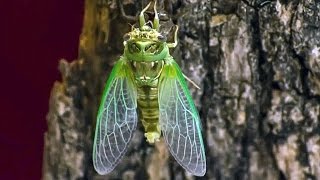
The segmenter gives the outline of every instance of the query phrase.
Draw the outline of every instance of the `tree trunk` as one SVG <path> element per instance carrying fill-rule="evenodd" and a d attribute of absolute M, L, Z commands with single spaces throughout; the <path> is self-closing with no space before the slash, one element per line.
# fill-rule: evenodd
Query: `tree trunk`
<path fill-rule="evenodd" d="M 272 1 L 256 0 L 218 0 L 214 1 L 166 0 L 158 0 L 158 8 L 163 10 L 172 20 L 165 20 L 162 24 L 168 33 L 172 22 L 179 26 L 179 44 L 172 54 L 187 76 L 200 86 L 200 90 L 191 85 L 189 87 L 201 116 L 207 161 L 207 172 L 203 179 L 320 179 L 320 7 L 320 3 L 315 0 Z M 63 78 L 62 82 L 56 82 L 52 89 L 48 117 L 48 131 L 45 136 L 45 146 L 43 168 L 43 179 L 195 179 L 184 171 L 170 155 L 164 142 L 157 143 L 153 146 L 148 144 L 143 135 L 143 128 L 139 125 L 128 151 L 123 159 L 110 174 L 101 177 L 93 170 L 92 159 L 92 144 L 97 110 L 104 85 L 112 67 L 123 51 L 123 35 L 131 30 L 129 23 L 134 23 L 120 11 L 121 4 L 127 15 L 136 16 L 148 2 L 135 0 L 124 0 L 120 4 L 115 0 L 86 0 L 84 22 L 79 48 L 79 58 L 71 63 L 61 60 L 60 69 Z"/>

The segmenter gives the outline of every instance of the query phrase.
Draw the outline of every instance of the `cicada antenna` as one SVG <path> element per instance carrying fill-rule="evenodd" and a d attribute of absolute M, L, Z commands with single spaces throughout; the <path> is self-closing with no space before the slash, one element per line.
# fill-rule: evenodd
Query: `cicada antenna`
<path fill-rule="evenodd" d="M 146 22 L 145 21 L 144 12 L 148 9 L 151 4 L 151 1 L 141 12 L 139 16 L 139 20 L 140 28 L 142 28 L 145 24 Z"/>
<path fill-rule="evenodd" d="M 157 30 L 158 32 L 159 30 L 159 25 L 160 21 L 159 23 L 159 18 L 156 8 L 157 1 L 155 0 L 154 7 L 154 11 L 155 15 L 153 24 L 153 28 Z"/>

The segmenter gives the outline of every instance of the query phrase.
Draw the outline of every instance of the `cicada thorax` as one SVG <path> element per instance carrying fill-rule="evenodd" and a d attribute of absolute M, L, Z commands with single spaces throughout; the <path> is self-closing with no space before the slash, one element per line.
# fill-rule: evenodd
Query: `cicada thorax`
<path fill-rule="evenodd" d="M 176 37 L 175 39 L 175 43 L 166 43 L 167 39 L 165 34 L 161 33 L 160 28 L 161 27 L 159 15 L 156 9 L 156 4 L 154 4 L 154 17 L 152 21 L 144 16 L 144 13 L 149 9 L 150 3 L 142 11 L 139 16 L 139 27 L 132 26 L 131 32 L 127 33 L 124 37 L 124 56 L 130 68 L 133 79 L 137 89 L 137 101 L 139 117 L 145 129 L 145 135 L 149 143 L 153 143 L 160 138 L 161 131 L 159 123 L 159 104 L 158 100 L 159 88 L 159 80 L 166 61 L 171 56 L 168 50 L 176 45 Z M 175 33 L 176 36 L 177 31 Z"/>
<path fill-rule="evenodd" d="M 152 87 L 157 85 L 158 83 L 158 79 L 162 71 L 163 65 L 164 65 L 164 61 L 162 60 L 159 60 L 155 61 L 129 61 L 133 74 L 136 84 L 139 87 L 146 86 L 150 86 Z"/>
<path fill-rule="evenodd" d="M 162 42 L 158 42 L 146 40 L 138 40 L 140 41 L 129 42 L 127 47 L 130 55 L 136 55 L 134 57 L 130 56 L 131 58 L 127 60 L 133 76 L 135 84 L 137 88 L 137 107 L 138 115 L 144 127 L 145 131 L 145 135 L 149 143 L 153 143 L 160 138 L 161 131 L 159 123 L 159 109 L 158 98 L 159 90 L 158 86 L 159 82 L 159 78 L 162 72 L 164 64 L 164 60 L 166 56 L 162 56 L 161 54 L 165 46 Z"/>

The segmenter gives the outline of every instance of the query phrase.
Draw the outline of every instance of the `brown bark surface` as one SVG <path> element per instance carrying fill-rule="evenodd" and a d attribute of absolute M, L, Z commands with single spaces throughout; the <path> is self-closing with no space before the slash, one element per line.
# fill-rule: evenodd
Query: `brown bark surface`
<path fill-rule="evenodd" d="M 179 25 L 179 45 L 172 53 L 185 74 L 200 86 L 200 90 L 191 85 L 189 87 L 201 116 L 207 161 L 207 172 L 203 179 L 320 179 L 320 2 L 315 0 L 272 1 L 256 0 L 219 0 L 211 1 L 189 0 L 158 0 L 159 7 L 172 21 L 163 17 L 163 31 L 168 33 L 172 23 Z M 55 82 L 50 97 L 50 109 L 47 117 L 48 131 L 45 136 L 45 146 L 43 168 L 43 179 L 195 179 L 178 165 L 169 153 L 163 140 L 154 146 L 148 144 L 143 136 L 143 128 L 139 125 L 127 154 L 113 172 L 105 176 L 100 176 L 93 170 L 92 159 L 92 143 L 95 126 L 95 119 L 101 95 L 107 78 L 114 63 L 123 52 L 122 36 L 131 29 L 129 23 L 134 23 L 123 16 L 116 0 L 86 0 L 84 22 L 79 48 L 79 58 L 71 63 L 61 60 L 59 68 L 63 78 L 62 82 Z M 135 16 L 150 1 L 122 0 L 122 4 L 126 15 Z"/>

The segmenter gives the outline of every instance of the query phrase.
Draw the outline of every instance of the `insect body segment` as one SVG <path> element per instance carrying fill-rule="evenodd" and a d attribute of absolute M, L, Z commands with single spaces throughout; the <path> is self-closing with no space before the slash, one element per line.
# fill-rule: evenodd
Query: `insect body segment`
<path fill-rule="evenodd" d="M 161 134 L 159 122 L 159 114 L 158 93 L 158 88 L 156 87 L 147 86 L 137 87 L 138 91 L 138 97 L 137 101 L 138 105 L 138 111 L 140 120 L 141 120 L 145 130 L 145 138 L 146 136 L 148 142 L 150 143 L 154 143 L 159 140 Z"/>
<path fill-rule="evenodd" d="M 177 46 L 177 27 L 175 34 L 175 43 L 167 43 L 165 37 L 158 32 L 159 28 L 159 19 L 156 10 L 156 2 L 154 7 L 155 17 L 151 26 L 147 25 L 144 16 L 144 12 L 149 8 L 150 2 L 145 9 L 140 13 L 139 20 L 140 28 L 134 28 L 124 36 L 124 53 L 114 67 L 106 85 L 98 112 L 93 151 L 93 163 L 96 170 L 99 174 L 106 174 L 113 170 L 124 155 L 132 138 L 139 119 L 142 123 L 145 130 L 145 136 L 148 143 L 154 143 L 159 140 L 162 134 L 172 155 L 181 166 L 189 172 L 197 176 L 203 176 L 206 171 L 206 164 L 204 148 L 200 127 L 200 118 L 193 102 L 182 73 L 180 69 L 169 52 L 169 48 Z"/>

